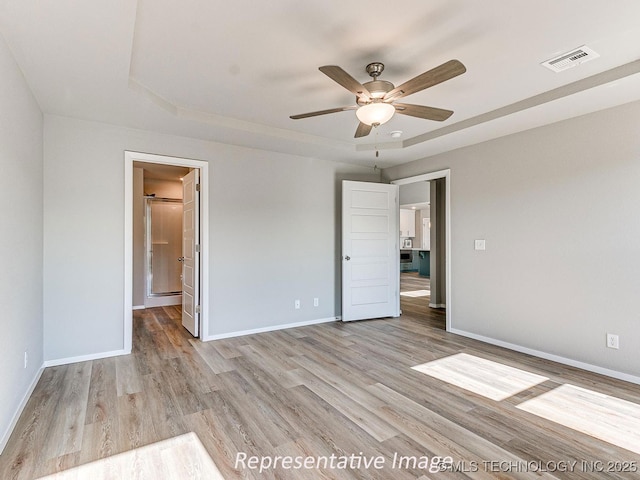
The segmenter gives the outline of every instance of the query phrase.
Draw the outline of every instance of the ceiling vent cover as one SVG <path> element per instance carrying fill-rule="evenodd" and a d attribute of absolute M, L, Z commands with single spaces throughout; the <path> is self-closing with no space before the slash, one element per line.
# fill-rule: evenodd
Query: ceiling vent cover
<path fill-rule="evenodd" d="M 600 55 L 588 47 L 582 46 L 571 51 L 554 58 L 541 63 L 541 65 L 555 72 L 559 72 L 576 66 L 582 63 L 598 58 Z"/>

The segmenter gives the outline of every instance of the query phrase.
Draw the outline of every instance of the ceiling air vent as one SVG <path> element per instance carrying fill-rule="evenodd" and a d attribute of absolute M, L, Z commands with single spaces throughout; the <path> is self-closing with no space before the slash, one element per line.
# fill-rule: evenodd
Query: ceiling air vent
<path fill-rule="evenodd" d="M 581 46 L 571 51 L 554 58 L 541 63 L 541 65 L 555 72 L 559 72 L 573 67 L 585 62 L 598 58 L 600 55 L 591 49 L 585 46 Z"/>

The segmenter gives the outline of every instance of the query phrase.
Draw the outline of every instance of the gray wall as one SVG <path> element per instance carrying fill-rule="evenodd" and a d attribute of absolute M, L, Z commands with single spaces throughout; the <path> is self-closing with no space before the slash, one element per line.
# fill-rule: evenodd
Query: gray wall
<path fill-rule="evenodd" d="M 383 178 L 390 181 L 451 167 L 452 289 L 452 324 L 456 329 L 635 376 L 640 375 L 640 315 L 638 311 L 638 274 L 640 270 L 640 121 L 640 102 L 629 104 L 454 151 L 383 171 Z M 620 335 L 620 350 L 605 348 L 606 332 Z M 474 251 L 474 239 L 486 239 L 486 251 Z"/>
<path fill-rule="evenodd" d="M 42 284 L 42 238 L 43 198 L 42 193 L 43 123 L 42 114 L 21 73 L 4 42 L 0 36 L 0 136 L 0 200 L 3 210 L 0 220 L 0 257 L 2 261 L 2 274 L 0 278 L 0 303 L 2 310 L 0 317 L 0 350 L 2 357 L 0 364 L 0 451 L 8 439 L 9 429 L 21 403 L 36 378 L 43 361 Z M 28 367 L 24 368 L 24 351 L 28 352 Z"/>
<path fill-rule="evenodd" d="M 339 316 L 339 185 L 342 178 L 376 181 L 380 178 L 372 169 L 129 129 L 99 123 L 45 115 L 45 195 L 44 226 L 45 358 L 51 361 L 123 349 L 124 150 L 128 150 L 205 160 L 210 163 L 210 312 L 209 335 L 215 335 Z M 301 299 L 302 309 L 294 310 L 294 299 Z M 99 171 L 100 182 L 86 182 Z M 320 307 L 313 307 L 313 297 L 320 298 Z"/>
<path fill-rule="evenodd" d="M 399 206 L 422 203 L 430 202 L 430 183 L 426 181 L 424 182 L 418 182 L 399 186 Z"/>

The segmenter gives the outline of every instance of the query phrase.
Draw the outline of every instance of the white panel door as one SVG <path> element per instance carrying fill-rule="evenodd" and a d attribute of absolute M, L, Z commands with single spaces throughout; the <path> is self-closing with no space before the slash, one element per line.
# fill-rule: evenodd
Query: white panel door
<path fill-rule="evenodd" d="M 363 182 L 343 181 L 342 196 L 342 321 L 399 316 L 399 221 L 398 186 L 394 185 Z"/>
<path fill-rule="evenodd" d="M 185 176 L 183 180 L 183 232 L 182 241 L 183 245 L 182 304 L 182 325 L 195 337 L 199 336 L 199 232 L 199 192 L 197 186 L 199 182 L 199 170 L 195 169 Z"/>

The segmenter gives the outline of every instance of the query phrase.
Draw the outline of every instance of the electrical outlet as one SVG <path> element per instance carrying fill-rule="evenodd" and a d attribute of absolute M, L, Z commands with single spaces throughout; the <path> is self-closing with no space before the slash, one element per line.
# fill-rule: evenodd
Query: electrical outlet
<path fill-rule="evenodd" d="M 474 246 L 475 250 L 482 251 L 486 249 L 486 241 L 483 239 L 476 239 L 474 242 Z"/>
<path fill-rule="evenodd" d="M 28 363 L 28 353 L 26 350 L 24 353 L 24 367 L 26 370 Z"/>
<path fill-rule="evenodd" d="M 315 297 L 313 303 L 314 307 L 318 307 L 319 305 L 319 298 Z"/>
<path fill-rule="evenodd" d="M 615 349 L 619 349 L 619 336 L 614 334 L 611 334 L 607 333 L 607 347 L 610 348 Z"/>
<path fill-rule="evenodd" d="M 301 305 L 300 300 L 295 300 L 294 305 L 295 309 L 300 309 Z"/>

